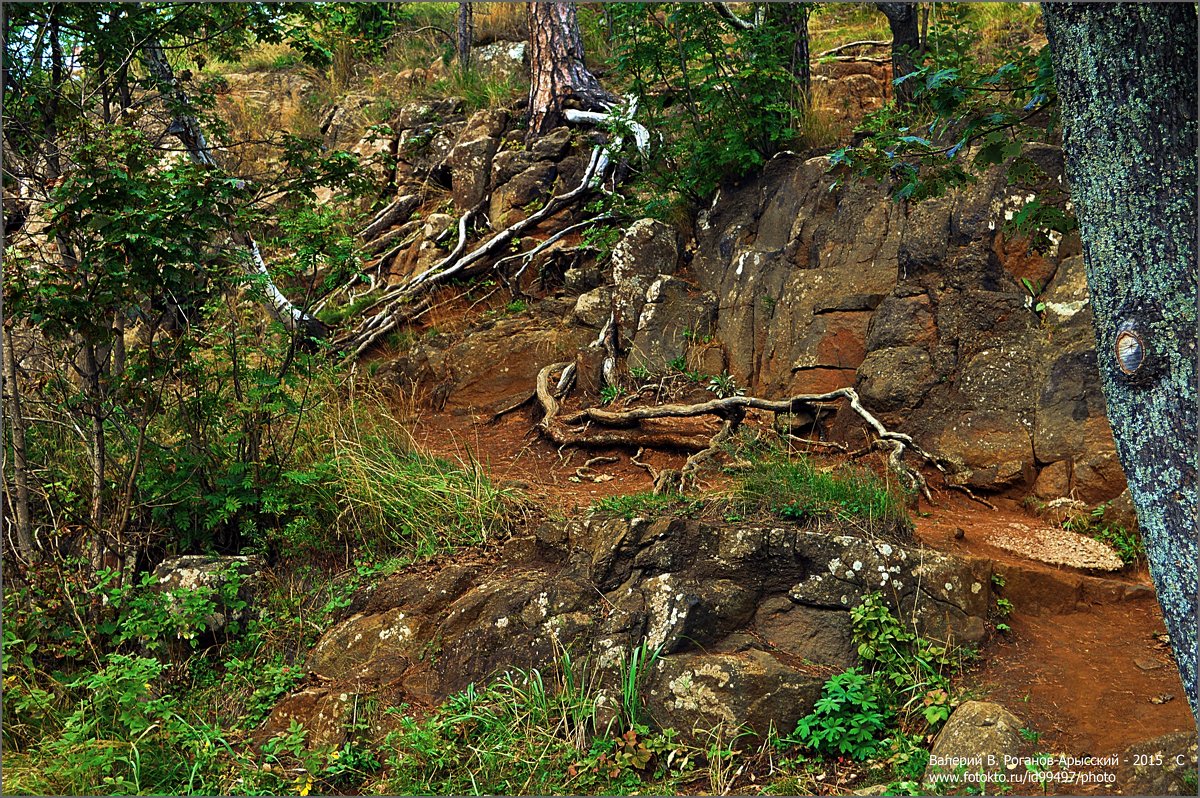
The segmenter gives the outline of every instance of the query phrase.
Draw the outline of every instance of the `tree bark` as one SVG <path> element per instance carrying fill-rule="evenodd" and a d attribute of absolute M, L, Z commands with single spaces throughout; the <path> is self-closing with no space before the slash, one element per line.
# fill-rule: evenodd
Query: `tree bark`
<path fill-rule="evenodd" d="M 785 24 L 793 33 L 793 46 L 788 68 L 796 83 L 795 106 L 800 112 L 807 112 L 811 98 L 811 77 L 808 22 L 811 10 L 810 4 L 789 2 L 782 5 Z"/>
<path fill-rule="evenodd" d="M 13 477 L 15 486 L 14 507 L 18 548 L 21 558 L 28 562 L 33 562 L 36 552 L 31 530 L 29 503 L 28 460 L 25 434 L 27 426 L 22 407 L 16 355 L 11 327 L 5 326 L 2 345 L 4 370 L 3 381 L 6 385 L 9 402 L 8 422 L 13 453 Z"/>
<path fill-rule="evenodd" d="M 456 19 L 456 51 L 459 70 L 465 73 L 469 69 L 473 34 L 473 12 L 472 3 L 465 1 L 459 2 Z"/>
<path fill-rule="evenodd" d="M 172 108 L 173 119 L 167 131 L 179 139 L 195 162 L 211 168 L 219 168 L 211 153 L 197 118 L 186 111 L 189 105 L 188 96 L 179 86 L 161 44 L 152 39 L 142 47 L 143 60 L 149 72 L 164 94 L 170 97 L 177 107 Z M 279 290 L 270 274 L 256 241 L 247 233 L 231 231 L 233 240 L 246 249 L 249 256 L 247 271 L 252 275 L 260 275 L 263 281 L 268 309 L 285 327 L 310 339 L 321 339 L 327 337 L 329 330 L 325 324 L 294 304 Z"/>
<path fill-rule="evenodd" d="M 1079 223 L 1094 318 L 1100 376 L 1117 447 L 1144 538 L 1151 572 L 1187 697 L 1196 714 L 1197 617 L 1197 295 L 1197 18 L 1194 4 L 1047 4 L 1043 6 L 1061 109 L 1067 175 Z"/>
<path fill-rule="evenodd" d="M 564 109 L 569 107 L 585 110 L 605 110 L 613 99 L 603 88 L 584 64 L 584 50 L 574 3 L 566 0 L 555 0 L 551 2 L 528 2 L 531 81 L 529 95 L 529 138 L 537 137 L 562 124 Z"/>
<path fill-rule="evenodd" d="M 892 54 L 893 80 L 900 78 L 913 72 L 917 67 L 917 55 L 920 51 L 921 41 L 916 4 L 905 2 L 879 2 L 879 10 L 887 17 L 892 34 Z M 906 104 L 912 101 L 914 88 L 910 80 L 894 86 L 896 104 Z"/>

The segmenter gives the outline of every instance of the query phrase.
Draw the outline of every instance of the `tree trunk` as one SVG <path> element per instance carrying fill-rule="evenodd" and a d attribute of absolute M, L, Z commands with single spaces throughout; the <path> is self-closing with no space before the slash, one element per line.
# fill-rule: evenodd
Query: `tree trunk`
<path fill-rule="evenodd" d="M 26 424 L 21 399 L 16 356 L 14 349 L 14 338 L 10 327 L 6 326 L 2 343 L 4 372 L 3 377 L 9 401 L 8 422 L 13 453 L 13 477 L 15 485 L 15 495 L 13 499 L 19 555 L 27 562 L 33 562 L 36 552 L 31 530 L 31 521 L 30 517 L 27 449 L 25 436 Z"/>
<path fill-rule="evenodd" d="M 1067 175 L 1079 222 L 1094 319 L 1100 375 L 1119 456 L 1137 512 L 1154 581 L 1187 697 L 1196 713 L 1197 597 L 1197 205 L 1197 18 L 1194 4 L 1043 4 L 1061 107 Z"/>
<path fill-rule="evenodd" d="M 174 104 L 170 109 L 174 117 L 166 132 L 176 135 L 194 161 L 211 168 L 219 168 L 211 153 L 197 118 L 186 110 L 190 105 L 187 95 L 179 86 L 161 44 L 152 39 L 142 47 L 143 60 L 149 72 L 165 96 L 169 96 Z M 245 247 L 249 256 L 247 271 L 262 277 L 269 312 L 286 327 L 310 339 L 321 339 L 327 337 L 329 330 L 325 324 L 294 304 L 279 290 L 270 274 L 256 241 L 248 233 L 231 231 L 235 242 Z"/>
<path fill-rule="evenodd" d="M 529 137 L 537 137 L 564 123 L 563 110 L 568 107 L 584 110 L 603 110 L 612 99 L 584 64 L 584 51 L 574 3 L 564 0 L 549 2 L 528 2 L 531 81 L 529 95 Z"/>
<path fill-rule="evenodd" d="M 473 12 L 472 3 L 464 1 L 459 3 L 456 19 L 456 51 L 459 70 L 465 73 L 469 69 L 472 43 L 473 39 Z"/>
<path fill-rule="evenodd" d="M 85 340 L 80 351 L 82 363 L 79 371 L 84 384 L 89 420 L 88 443 L 91 473 L 91 493 L 89 507 L 89 516 L 93 537 L 90 550 L 90 559 L 93 571 L 98 571 L 103 565 L 105 536 L 103 529 L 107 455 L 104 422 L 104 410 L 101 383 L 101 367 L 95 344 Z"/>
<path fill-rule="evenodd" d="M 893 80 L 900 78 L 913 72 L 917 67 L 917 56 L 921 48 L 921 42 L 916 4 L 904 2 L 879 2 L 879 10 L 887 17 L 893 38 L 891 51 L 892 55 Z M 915 88 L 909 80 L 895 86 L 895 99 L 898 104 L 906 104 L 912 101 Z"/>
<path fill-rule="evenodd" d="M 796 84 L 795 107 L 802 112 L 807 112 L 811 99 L 811 78 L 808 25 L 811 7 L 808 3 L 788 3 L 782 5 L 785 26 L 794 34 L 792 51 L 788 67 Z"/>

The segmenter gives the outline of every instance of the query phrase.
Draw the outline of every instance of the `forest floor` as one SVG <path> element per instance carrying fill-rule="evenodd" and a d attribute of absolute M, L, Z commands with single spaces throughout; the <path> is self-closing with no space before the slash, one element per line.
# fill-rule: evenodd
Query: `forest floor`
<path fill-rule="evenodd" d="M 922 500 L 914 519 L 919 540 L 936 550 L 989 559 L 1008 581 L 1004 592 L 1014 604 L 1007 634 L 993 634 L 961 681 L 971 697 L 997 701 L 1024 720 L 1039 735 L 1034 746 L 1041 752 L 1102 756 L 1119 753 L 1135 743 L 1192 727 L 1192 719 L 1165 637 L 1165 627 L 1145 568 L 1098 576 L 1085 571 L 1037 562 L 988 544 L 990 537 L 1001 531 L 1011 534 L 1015 523 L 1026 529 L 1045 528 L 1046 523 L 1013 500 L 995 499 L 995 511 L 954 492 L 941 491 L 932 505 Z M 496 482 L 511 481 L 546 511 L 571 515 L 606 497 L 651 491 L 653 479 L 645 468 L 633 464 L 628 450 L 561 450 L 538 436 L 532 407 L 526 406 L 492 422 L 493 407 L 472 407 L 464 397 L 440 412 L 424 411 L 416 417 L 413 432 L 417 446 L 443 457 L 479 462 Z M 681 466 L 685 455 L 648 451 L 640 458 L 657 469 Z M 699 486 L 702 494 L 723 488 L 720 472 L 707 471 Z M 579 477 L 576 471 L 587 459 L 603 455 L 618 458 Z"/>

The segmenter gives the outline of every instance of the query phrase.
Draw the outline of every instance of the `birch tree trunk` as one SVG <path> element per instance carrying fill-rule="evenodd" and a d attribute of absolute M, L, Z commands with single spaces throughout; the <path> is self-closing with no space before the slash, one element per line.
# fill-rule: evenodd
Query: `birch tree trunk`
<path fill-rule="evenodd" d="M 575 4 L 566 0 L 553 0 L 553 2 L 528 2 L 531 83 L 529 94 L 529 137 L 537 137 L 562 124 L 564 109 L 603 110 L 613 99 L 602 87 L 585 65 L 583 44 L 578 25 Z"/>
<path fill-rule="evenodd" d="M 32 536 L 29 506 L 28 458 L 25 433 L 27 426 L 22 405 L 16 355 L 11 327 L 5 324 L 3 341 L 0 345 L 3 350 L 3 379 L 8 399 L 8 416 L 5 420 L 9 427 L 13 456 L 12 470 L 15 492 L 12 498 L 16 519 L 17 546 L 20 556 L 27 562 L 33 562 L 36 552 Z"/>
<path fill-rule="evenodd" d="M 172 122 L 167 131 L 179 138 L 195 162 L 218 169 L 197 118 L 186 110 L 189 106 L 187 95 L 179 86 L 160 43 L 152 40 L 142 48 L 143 59 L 149 72 L 162 91 L 174 105 Z M 247 271 L 261 278 L 268 307 L 273 316 L 289 329 L 310 338 L 325 338 L 329 331 L 324 323 L 294 305 L 278 288 L 272 278 L 255 240 L 247 233 L 234 232 L 233 237 L 235 242 L 245 247 L 249 255 Z"/>
<path fill-rule="evenodd" d="M 1195 4 L 1044 4 L 1043 8 L 1061 107 L 1067 175 L 1079 223 L 1094 317 L 1100 376 L 1116 443 L 1145 542 L 1151 572 L 1188 700 L 1196 714 L 1197 616 L 1197 154 L 1197 19 Z"/>

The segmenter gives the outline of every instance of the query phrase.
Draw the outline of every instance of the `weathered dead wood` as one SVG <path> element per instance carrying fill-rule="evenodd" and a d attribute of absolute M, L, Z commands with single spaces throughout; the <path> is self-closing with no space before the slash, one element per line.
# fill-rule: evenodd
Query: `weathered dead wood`
<path fill-rule="evenodd" d="M 883 47 L 890 46 L 891 42 L 880 40 L 859 40 L 843 44 L 817 54 L 815 58 L 819 59 L 834 55 L 845 50 L 857 47 Z"/>

